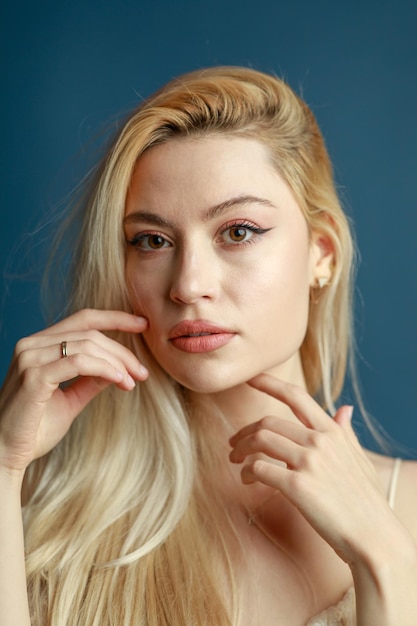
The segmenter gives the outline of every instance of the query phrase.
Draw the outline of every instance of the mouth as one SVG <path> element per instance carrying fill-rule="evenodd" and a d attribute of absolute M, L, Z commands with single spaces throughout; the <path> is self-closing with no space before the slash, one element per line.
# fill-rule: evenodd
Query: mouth
<path fill-rule="evenodd" d="M 171 340 L 180 337 L 193 337 L 206 336 L 216 334 L 230 333 L 234 334 L 234 331 L 228 328 L 222 327 L 214 323 L 204 320 L 184 320 L 173 327 L 170 331 L 168 337 Z"/>
<path fill-rule="evenodd" d="M 205 320 L 184 320 L 171 329 L 168 336 L 169 340 L 174 347 L 184 352 L 195 353 L 209 352 L 217 349 L 228 343 L 237 333 L 230 329 L 221 327 Z"/>

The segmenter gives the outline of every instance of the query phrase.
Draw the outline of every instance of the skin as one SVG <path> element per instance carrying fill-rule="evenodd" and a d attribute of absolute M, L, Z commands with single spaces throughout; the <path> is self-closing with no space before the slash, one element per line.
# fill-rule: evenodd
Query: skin
<path fill-rule="evenodd" d="M 357 587 L 359 623 L 371 624 L 393 624 L 398 617 L 398 606 L 381 611 L 381 585 L 394 585 L 391 570 L 385 580 L 386 563 L 398 563 L 398 553 L 407 556 L 401 563 L 401 581 L 415 565 L 415 544 L 388 506 L 377 472 L 357 441 L 350 424 L 351 408 L 342 406 L 333 420 L 307 395 L 299 351 L 306 329 L 310 287 L 318 277 L 331 278 L 332 246 L 318 233 L 309 234 L 303 215 L 286 184 L 271 166 L 266 149 L 254 140 L 212 137 L 201 140 L 176 140 L 149 150 L 139 161 L 132 180 L 126 206 L 125 230 L 128 247 L 126 274 L 134 310 L 150 321 L 143 335 L 154 357 L 166 371 L 195 395 L 211 394 L 237 433 L 230 439 L 230 461 L 240 467 L 242 482 L 253 489 L 242 493 L 232 479 L 227 487 L 227 471 L 218 470 L 228 501 L 253 511 L 267 503 L 262 520 L 278 550 L 275 557 L 258 560 L 265 547 L 259 537 L 249 539 L 256 553 L 257 581 L 245 580 L 248 590 L 261 578 L 267 591 L 269 579 L 278 582 L 270 594 L 266 592 L 256 618 L 261 624 L 277 623 L 277 613 L 284 623 L 304 623 L 309 616 L 331 603 L 354 581 Z M 182 320 L 206 319 L 234 332 L 233 339 L 217 350 L 195 354 L 179 351 L 170 340 L 170 329 Z M 387 551 L 385 533 L 389 528 L 396 540 L 395 556 Z M 272 596 L 279 587 L 279 579 L 289 580 L 293 579 L 276 603 Z M 297 550 L 289 548 L 290 527 L 298 527 Z M 249 223 L 266 230 L 263 234 L 235 230 Z M 242 611 L 250 623 L 255 623 L 249 604 Z M 231 199 L 246 197 L 263 199 L 236 204 Z M 324 575 L 315 566 L 318 560 L 328 573 Z M 400 574 L 393 567 L 396 586 Z M 235 241 L 237 233 L 243 237 L 243 243 Z M 255 414 L 267 416 L 254 422 Z M 378 536 L 376 526 L 385 530 Z M 331 588 L 333 596 L 322 591 Z M 241 527 L 242 538 L 248 531 Z"/>
<path fill-rule="evenodd" d="M 415 580 L 415 544 L 390 509 L 375 468 L 359 445 L 350 425 L 352 407 L 342 407 L 333 420 L 307 395 L 299 351 L 306 330 L 310 287 L 318 277 L 331 278 L 332 254 L 330 243 L 318 233 L 309 234 L 306 222 L 289 188 L 272 167 L 266 149 L 254 140 L 212 137 L 201 140 L 176 140 L 149 150 L 138 162 L 130 187 L 126 208 L 125 230 L 128 247 L 126 274 L 134 310 L 150 321 L 142 336 L 158 363 L 193 394 L 211 394 L 236 433 L 230 440 L 230 461 L 240 467 L 242 483 L 253 488 L 243 493 L 219 470 L 227 500 L 246 511 L 263 507 L 262 521 L 278 552 L 271 559 L 271 541 L 264 559 L 258 557 L 265 549 L 259 536 L 248 538 L 248 546 L 255 546 L 257 580 L 245 579 L 248 591 L 261 580 L 266 591 L 272 579 L 274 583 L 255 619 L 248 604 L 242 611 L 249 623 L 276 624 L 279 613 L 283 624 L 303 623 L 317 611 L 336 601 L 351 583 L 356 582 L 359 623 L 371 624 L 393 624 L 398 617 L 398 606 L 381 609 L 381 587 L 393 585 L 392 572 L 383 581 L 380 573 L 401 562 L 401 575 L 393 568 L 395 585 L 412 571 Z M 234 332 L 233 340 L 217 350 L 198 354 L 184 353 L 171 344 L 170 329 L 182 320 L 206 319 Z M 385 535 L 388 528 L 396 538 L 394 554 L 387 551 Z M 249 230 L 235 231 L 250 223 L 267 231 L 259 236 Z M 296 549 L 288 547 L 292 527 L 298 528 Z M 255 196 L 263 201 L 230 202 L 230 199 Z M 284 596 L 275 592 L 284 578 L 288 583 Z M 316 569 L 318 558 L 325 573 Z M 385 529 L 379 537 L 374 527 Z M 248 532 L 241 524 L 242 538 Z M 238 232 L 244 243 L 235 241 Z"/>
<path fill-rule="evenodd" d="M 12 626 L 30 626 L 30 620 L 26 589 L 24 543 L 21 510 L 21 489 L 25 471 L 31 461 L 47 453 L 64 437 L 73 422 L 88 402 L 108 385 L 113 384 L 126 391 L 133 389 L 136 380 L 146 380 L 147 371 L 130 351 L 105 336 L 101 331 L 118 329 L 122 331 L 141 333 L 147 324 L 146 320 L 121 311 L 100 311 L 84 310 L 43 331 L 19 341 L 7 376 L 0 393 L 0 490 L 2 505 L 0 520 L 0 622 Z M 64 340 L 68 342 L 68 358 L 61 358 L 61 344 Z M 77 381 L 63 389 L 59 387 L 60 383 L 77 377 Z"/>
<path fill-rule="evenodd" d="M 217 138 L 173 142 L 151 149 L 138 162 L 127 199 L 125 229 L 128 246 L 126 275 L 135 315 L 117 311 L 82 311 L 41 332 L 20 341 L 0 396 L 0 490 L 3 514 L 0 518 L 0 622 L 12 625 L 29 626 L 25 581 L 20 492 L 24 472 L 31 461 L 51 450 L 62 438 L 85 405 L 111 383 L 128 392 L 149 375 L 134 354 L 102 333 L 108 330 L 141 333 L 158 362 L 196 398 L 210 394 L 227 417 L 230 441 L 222 434 L 217 443 L 225 461 L 218 466 L 219 485 L 231 507 L 250 567 L 238 569 L 242 591 L 242 618 L 239 626 L 304 624 L 313 614 L 337 601 L 353 581 L 357 599 L 358 626 L 414 626 L 417 609 L 416 507 L 413 496 L 416 477 L 415 463 L 403 464 L 396 513 L 390 510 L 385 496 L 392 460 L 368 455 L 359 445 L 351 426 L 351 408 L 342 406 L 332 420 L 306 392 L 299 351 L 306 327 L 310 287 L 318 277 L 331 277 L 332 249 L 319 233 L 309 233 L 301 211 L 287 186 L 270 165 L 266 149 L 252 140 Z M 185 319 L 207 319 L 232 331 L 234 337 L 218 350 L 193 354 L 178 350 L 169 339 L 171 328 Z M 247 511 L 257 511 L 259 524 L 247 525 Z M 256 202 L 224 202 L 245 196 L 258 197 Z M 61 342 L 66 340 L 69 358 L 61 358 Z M 207 218 L 207 210 L 215 206 L 224 208 Z M 254 235 L 248 223 L 266 230 Z M 61 390 L 60 383 L 75 378 L 75 382 Z M 157 249 L 142 249 L 152 241 Z"/>
<path fill-rule="evenodd" d="M 200 140 L 174 140 L 150 150 L 139 160 L 131 184 L 126 207 L 125 230 L 128 247 L 126 274 L 134 310 L 150 321 L 143 335 L 156 360 L 178 381 L 189 389 L 202 393 L 217 393 L 235 387 L 260 372 L 267 371 L 305 385 L 298 351 L 306 330 L 310 287 L 317 276 L 330 278 L 332 255 L 324 252 L 325 241 L 315 234 L 310 238 L 306 222 L 288 186 L 272 167 L 266 148 L 258 142 L 247 139 L 217 137 Z M 169 340 L 170 329 L 183 320 L 207 320 L 234 332 L 234 338 L 222 349 L 194 355 L 180 351 Z M 251 230 L 251 226 L 266 230 L 262 233 Z M 240 231 L 242 240 L 236 240 Z"/>

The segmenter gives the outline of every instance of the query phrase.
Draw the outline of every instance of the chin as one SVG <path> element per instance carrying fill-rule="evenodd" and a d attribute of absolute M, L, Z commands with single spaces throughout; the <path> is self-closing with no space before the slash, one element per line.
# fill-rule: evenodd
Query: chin
<path fill-rule="evenodd" d="M 266 370 L 252 369 L 238 371 L 229 369 L 225 370 L 217 367 L 215 371 L 209 372 L 204 366 L 199 372 L 196 367 L 190 371 L 185 371 L 179 372 L 164 368 L 167 373 L 178 383 L 183 387 L 194 393 L 207 394 L 215 394 L 227 391 L 243 385 L 249 380 L 258 374 Z"/>
<path fill-rule="evenodd" d="M 288 365 L 292 370 L 291 363 L 295 354 L 282 352 L 278 358 L 273 354 L 265 358 L 260 358 L 249 351 L 245 354 L 227 358 L 219 358 L 217 354 L 213 352 L 206 355 L 190 356 L 186 358 L 174 358 L 170 355 L 153 353 L 153 358 L 166 373 L 180 385 L 194 393 L 207 394 L 216 394 L 242 386 L 249 380 L 262 373 L 267 372 L 278 377 L 288 378 Z"/>
<path fill-rule="evenodd" d="M 214 394 L 222 392 L 245 383 L 246 379 L 235 383 L 223 380 L 218 380 L 212 377 L 210 378 L 205 377 L 201 379 L 198 377 L 193 377 L 181 376 L 170 374 L 173 379 L 183 387 L 192 392 L 202 394 Z"/>

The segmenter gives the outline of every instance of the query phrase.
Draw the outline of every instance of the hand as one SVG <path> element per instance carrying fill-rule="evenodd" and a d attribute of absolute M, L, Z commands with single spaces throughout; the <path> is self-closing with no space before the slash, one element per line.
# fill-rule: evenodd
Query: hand
<path fill-rule="evenodd" d="M 125 347 L 105 335 L 101 331 L 117 330 L 130 333 L 142 333 L 148 324 L 146 320 L 121 311 L 82 310 L 49 328 L 19 341 L 16 347 L 13 361 L 0 394 L 0 469 L 22 474 L 31 461 L 47 453 L 63 438 L 74 420 L 91 399 L 112 383 L 126 392 L 134 388 L 136 380 L 145 380 L 148 374 L 135 355 Z M 67 341 L 67 358 L 62 358 L 61 341 Z M 61 388 L 60 383 L 74 381 Z"/>
<path fill-rule="evenodd" d="M 351 564 L 358 559 L 366 558 L 366 553 L 373 548 L 379 536 L 382 544 L 386 545 L 386 532 L 390 527 L 398 530 L 396 518 L 390 509 L 381 488 L 374 468 L 361 447 L 351 427 L 352 407 L 342 406 L 333 419 L 302 389 L 262 373 L 247 383 L 253 387 L 272 396 L 288 405 L 298 421 L 293 421 L 275 416 L 268 416 L 240 430 L 229 442 L 233 448 L 230 456 L 231 462 L 242 463 L 250 455 L 261 452 L 272 460 L 253 460 L 242 468 L 242 481 L 247 484 L 257 481 L 280 491 L 301 513 L 311 525 L 336 551 L 342 559 Z M 282 461 L 285 466 L 273 461 Z"/>

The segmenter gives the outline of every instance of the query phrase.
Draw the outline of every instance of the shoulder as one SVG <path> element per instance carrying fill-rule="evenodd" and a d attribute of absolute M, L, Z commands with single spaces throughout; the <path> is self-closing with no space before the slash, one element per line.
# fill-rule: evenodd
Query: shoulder
<path fill-rule="evenodd" d="M 401 469 L 399 477 L 395 508 L 395 512 L 414 537 L 417 543 L 417 462 L 413 461 L 403 461 L 401 465 Z"/>
<path fill-rule="evenodd" d="M 409 531 L 417 543 L 417 462 L 403 460 L 400 465 L 397 484 L 395 494 L 394 511 L 398 517 Z M 384 491 L 388 494 L 391 482 L 395 459 L 371 452 L 367 452 L 368 457 L 373 464 L 380 478 Z"/>

